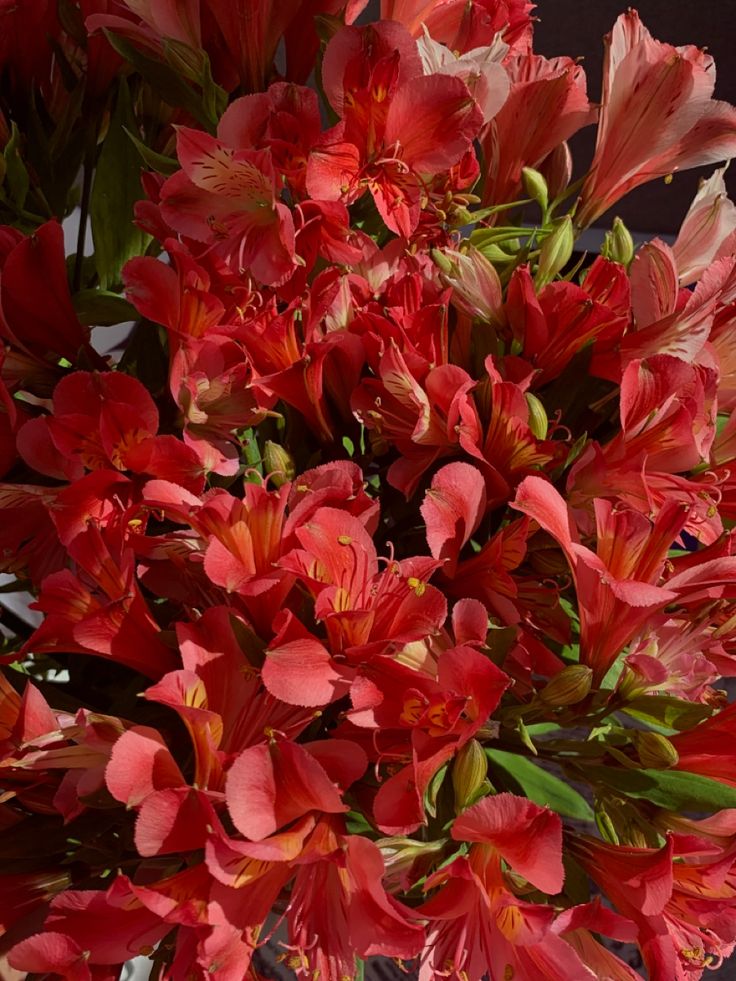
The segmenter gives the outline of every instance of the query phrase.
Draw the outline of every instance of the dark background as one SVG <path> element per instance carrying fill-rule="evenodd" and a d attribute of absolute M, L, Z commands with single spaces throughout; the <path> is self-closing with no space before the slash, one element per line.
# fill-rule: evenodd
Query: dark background
<path fill-rule="evenodd" d="M 692 44 L 706 49 L 714 57 L 716 66 L 715 98 L 736 104 L 736 0 L 641 0 L 632 4 L 655 39 L 678 45 Z M 627 5 L 626 0 L 538 0 L 534 50 L 548 57 L 564 55 L 582 58 L 588 81 L 588 97 L 595 103 L 600 97 L 603 50 L 603 39 Z M 608 227 L 614 215 L 619 215 L 632 231 L 675 234 L 697 189 L 699 177 L 712 174 L 718 164 L 677 174 L 670 186 L 655 180 L 635 190 L 598 221 Z M 592 157 L 595 138 L 595 125 L 577 135 L 571 145 L 577 170 L 583 172 Z M 731 199 L 736 200 L 736 164 L 727 172 L 726 179 Z"/>
<path fill-rule="evenodd" d="M 638 11 L 643 22 L 655 39 L 677 45 L 692 44 L 708 50 L 716 61 L 717 77 L 714 98 L 736 104 L 736 0 L 641 0 L 631 3 L 626 0 L 537 0 L 534 51 L 548 57 L 565 56 L 582 59 L 588 81 L 588 96 L 594 104 L 600 99 L 603 55 L 603 37 L 610 31 L 618 16 L 630 6 Z M 719 164 L 675 174 L 670 186 L 656 180 L 638 188 L 598 220 L 598 225 L 608 228 L 615 215 L 619 215 L 633 232 L 646 233 L 644 239 L 659 233 L 675 236 L 697 189 L 699 179 L 712 173 Z M 584 173 L 593 155 L 596 127 L 589 126 L 570 141 L 577 177 Z M 379 18 L 379 0 L 371 0 L 359 23 Z M 730 197 L 736 201 L 736 163 L 726 175 Z"/>

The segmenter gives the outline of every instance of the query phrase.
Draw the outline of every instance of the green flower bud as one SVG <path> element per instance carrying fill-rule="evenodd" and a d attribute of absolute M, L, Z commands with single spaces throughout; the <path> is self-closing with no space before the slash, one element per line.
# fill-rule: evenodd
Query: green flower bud
<path fill-rule="evenodd" d="M 601 253 L 604 257 L 628 267 L 634 258 L 635 248 L 632 236 L 621 219 L 617 217 L 614 221 L 611 230 L 606 233 Z"/>
<path fill-rule="evenodd" d="M 488 761 L 481 744 L 473 738 L 461 749 L 455 758 L 452 770 L 452 782 L 454 790 L 456 812 L 459 813 L 476 800 L 479 793 L 487 782 Z"/>
<path fill-rule="evenodd" d="M 667 769 L 677 764 L 680 756 L 672 743 L 664 736 L 655 732 L 647 731 L 634 731 L 633 740 L 641 763 L 644 768 L 659 769 Z"/>
<path fill-rule="evenodd" d="M 551 679 L 545 687 L 538 693 L 541 700 L 548 705 L 556 707 L 576 704 L 581 701 L 589 694 L 592 684 L 592 669 L 584 665 L 576 664 L 566 667 Z"/>
<path fill-rule="evenodd" d="M 569 215 L 561 219 L 556 225 L 551 233 L 545 238 L 541 247 L 537 272 L 535 278 L 535 283 L 538 289 L 552 281 L 555 277 L 568 263 L 572 255 L 575 241 L 572 220 Z"/>
<path fill-rule="evenodd" d="M 456 268 L 446 255 L 439 249 L 432 249 L 431 254 L 432 258 L 435 263 L 444 274 L 451 276 L 456 274 L 457 270 Z"/>
<path fill-rule="evenodd" d="M 542 211 L 546 211 L 549 201 L 549 197 L 547 183 L 543 175 L 536 169 L 529 167 L 522 168 L 522 177 L 525 190 L 525 193 L 539 205 Z"/>
<path fill-rule="evenodd" d="M 546 439 L 548 428 L 548 418 L 544 406 L 537 396 L 527 391 L 525 396 L 529 411 L 528 425 L 536 439 Z"/>
<path fill-rule="evenodd" d="M 572 218 L 566 214 L 556 225 L 553 231 L 545 239 L 539 254 L 539 263 L 534 281 L 538 290 L 552 282 L 556 275 L 563 270 L 570 260 L 575 244 L 575 236 L 572 225 Z"/>
<path fill-rule="evenodd" d="M 264 446 L 263 459 L 266 473 L 270 476 L 275 487 L 279 487 L 294 478 L 296 470 L 293 458 L 285 448 L 267 439 Z"/>

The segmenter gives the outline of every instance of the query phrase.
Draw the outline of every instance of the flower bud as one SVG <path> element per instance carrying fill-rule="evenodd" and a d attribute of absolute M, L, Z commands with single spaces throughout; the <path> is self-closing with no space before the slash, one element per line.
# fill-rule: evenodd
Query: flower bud
<path fill-rule="evenodd" d="M 634 258 L 635 248 L 632 236 L 621 219 L 617 217 L 614 221 L 611 230 L 606 233 L 601 251 L 604 257 L 628 267 Z"/>
<path fill-rule="evenodd" d="M 294 478 L 296 470 L 293 458 L 285 448 L 267 439 L 264 446 L 263 459 L 266 473 L 270 476 L 273 484 L 277 488 Z"/>
<path fill-rule="evenodd" d="M 548 428 L 548 418 L 544 406 L 537 396 L 527 391 L 525 396 L 529 411 L 528 425 L 534 436 L 538 439 L 546 439 Z"/>
<path fill-rule="evenodd" d="M 569 571 L 569 566 L 564 556 L 558 547 L 548 548 L 535 547 L 528 550 L 527 558 L 531 565 L 538 574 L 544 577 L 550 577 L 564 575 Z"/>
<path fill-rule="evenodd" d="M 641 763 L 644 768 L 659 769 L 667 769 L 677 764 L 679 758 L 679 754 L 669 739 L 658 733 L 650 731 L 634 731 L 633 740 Z"/>
<path fill-rule="evenodd" d="M 566 667 L 551 679 L 545 687 L 538 693 L 541 700 L 552 707 L 564 706 L 576 704 L 581 701 L 589 694 L 592 684 L 592 669 L 582 664 L 574 664 Z"/>
<path fill-rule="evenodd" d="M 529 167 L 522 168 L 522 175 L 525 193 L 539 205 L 543 212 L 547 210 L 549 199 L 547 183 L 544 177 L 539 171 Z"/>
<path fill-rule="evenodd" d="M 201 82 L 205 68 L 205 53 L 201 50 L 197 50 L 185 42 L 171 38 L 166 38 L 163 43 L 164 54 L 168 63 L 176 72 L 193 81 Z"/>
<path fill-rule="evenodd" d="M 446 839 L 429 842 L 421 842 L 405 837 L 398 836 L 380 839 L 376 842 L 383 856 L 385 870 L 384 881 L 389 891 L 407 890 L 428 870 L 442 852 L 446 844 Z"/>
<path fill-rule="evenodd" d="M 457 754 L 454 761 L 452 771 L 452 781 L 454 792 L 456 813 L 459 813 L 476 800 L 479 793 L 487 782 L 488 761 L 481 744 L 473 738 Z"/>
<path fill-rule="evenodd" d="M 554 278 L 568 263 L 572 255 L 574 247 L 574 234 L 571 216 L 567 215 L 558 222 L 551 233 L 545 238 L 541 247 L 538 267 L 535 278 L 535 284 L 538 289 L 551 282 Z"/>
<path fill-rule="evenodd" d="M 496 319 L 502 305 L 502 287 L 496 270 L 480 251 L 471 245 L 464 252 L 432 250 L 432 257 L 442 272 L 442 277 L 445 283 L 453 288 L 452 303 L 462 312 L 473 318 L 488 322 Z"/>
<path fill-rule="evenodd" d="M 431 252 L 432 258 L 435 263 L 444 274 L 451 276 L 456 274 L 456 268 L 447 256 L 439 249 L 432 249 Z"/>
<path fill-rule="evenodd" d="M 540 165 L 540 170 L 546 180 L 549 195 L 553 200 L 559 197 L 569 186 L 572 176 L 572 156 L 567 142 L 563 141 L 548 154 Z"/>

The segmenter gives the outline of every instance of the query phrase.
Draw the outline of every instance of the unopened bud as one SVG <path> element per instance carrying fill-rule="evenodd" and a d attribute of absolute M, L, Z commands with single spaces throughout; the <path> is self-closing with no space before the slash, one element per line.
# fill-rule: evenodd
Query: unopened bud
<path fill-rule="evenodd" d="M 614 221 L 611 230 L 606 233 L 601 251 L 604 257 L 628 267 L 634 258 L 635 247 L 632 236 L 621 219 L 617 217 Z"/>
<path fill-rule="evenodd" d="M 461 749 L 455 758 L 452 771 L 452 781 L 454 792 L 456 813 L 459 813 L 475 801 L 487 783 L 487 775 L 488 763 L 486 755 L 480 743 L 473 738 Z"/>
<path fill-rule="evenodd" d="M 185 42 L 171 38 L 165 38 L 163 42 L 163 51 L 169 65 L 178 73 L 195 82 L 201 81 L 205 67 L 205 55 L 203 51 L 195 49 Z"/>
<path fill-rule="evenodd" d="M 667 769 L 677 764 L 679 756 L 677 751 L 669 739 L 659 733 L 648 731 L 634 731 L 633 736 L 634 743 L 641 763 L 644 768 L 659 769 Z"/>
<path fill-rule="evenodd" d="M 541 548 L 537 547 L 529 550 L 527 557 L 534 570 L 541 575 L 549 577 L 563 575 L 568 572 L 569 567 L 564 556 L 558 548 Z"/>
<path fill-rule="evenodd" d="M 551 233 L 545 239 L 541 247 L 537 272 L 535 278 L 535 283 L 538 289 L 552 281 L 556 275 L 562 271 L 569 261 L 572 255 L 574 247 L 574 234 L 571 216 L 567 215 L 558 222 Z"/>
<path fill-rule="evenodd" d="M 610 815 L 606 809 L 598 808 L 595 813 L 595 822 L 603 840 L 616 845 L 620 844 L 620 838 L 616 827 Z"/>
<path fill-rule="evenodd" d="M 592 684 L 592 669 L 584 665 L 577 664 L 566 667 L 551 679 L 545 687 L 539 692 L 539 696 L 542 701 L 551 706 L 566 706 L 575 704 L 581 701 L 589 694 Z"/>
<path fill-rule="evenodd" d="M 384 881 L 390 892 L 396 890 L 406 891 L 423 875 L 442 852 L 446 844 L 445 839 L 429 842 L 421 842 L 405 837 L 391 837 L 380 839 L 376 842 L 384 859 L 385 877 Z"/>
<path fill-rule="evenodd" d="M 529 167 L 524 167 L 522 171 L 523 182 L 526 194 L 537 203 L 544 213 L 548 209 L 549 198 L 547 183 L 543 175 L 536 169 Z"/>
<path fill-rule="evenodd" d="M 531 431 L 537 439 L 546 439 L 548 428 L 548 418 L 544 406 L 537 396 L 527 391 L 525 396 L 529 411 L 528 424 Z"/>
<path fill-rule="evenodd" d="M 463 252 L 433 250 L 432 254 L 433 258 L 441 270 L 445 283 L 453 288 L 452 302 L 462 312 L 473 318 L 488 322 L 496 319 L 501 308 L 503 300 L 501 283 L 495 268 L 479 250 L 471 245 Z"/>
<path fill-rule="evenodd" d="M 264 445 L 263 458 L 266 473 L 269 475 L 275 487 L 279 487 L 294 478 L 296 470 L 293 458 L 285 448 L 267 439 Z"/>
<path fill-rule="evenodd" d="M 450 216 L 451 225 L 456 228 L 461 228 L 472 223 L 474 219 L 473 213 L 466 207 L 462 206 L 452 207 L 452 210 Z"/>
<path fill-rule="evenodd" d="M 556 146 L 540 165 L 540 170 L 545 178 L 550 196 L 553 200 L 559 197 L 569 186 L 572 176 L 572 167 L 573 163 L 568 144 L 564 141 Z"/>
<path fill-rule="evenodd" d="M 431 252 L 432 259 L 442 272 L 449 276 L 455 275 L 457 271 L 456 267 L 453 264 L 440 249 L 432 249 Z"/>

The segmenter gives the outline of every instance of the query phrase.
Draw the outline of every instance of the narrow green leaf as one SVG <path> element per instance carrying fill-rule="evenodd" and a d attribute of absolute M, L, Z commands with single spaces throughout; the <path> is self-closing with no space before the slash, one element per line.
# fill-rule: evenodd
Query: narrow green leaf
<path fill-rule="evenodd" d="M 345 816 L 346 826 L 349 834 L 356 834 L 369 835 L 374 833 L 374 829 L 360 811 L 350 810 Z"/>
<path fill-rule="evenodd" d="M 169 176 L 180 169 L 178 161 L 174 158 L 155 152 L 138 139 L 135 134 L 126 128 L 125 131 L 140 155 L 144 163 L 151 169 L 165 176 Z"/>
<path fill-rule="evenodd" d="M 694 811 L 711 813 L 723 809 L 736 807 L 736 788 L 696 774 L 677 770 L 626 770 L 597 765 L 585 767 L 585 777 L 599 782 L 610 788 L 631 798 L 646 800 L 655 805 L 673 811 Z"/>
<path fill-rule="evenodd" d="M 103 291 L 120 281 L 121 268 L 129 258 L 144 253 L 151 238 L 134 224 L 134 205 L 143 195 L 140 180 L 140 163 L 137 151 L 128 138 L 126 130 L 134 129 L 135 125 L 127 82 L 121 77 L 115 107 L 95 173 L 90 203 L 96 269 Z"/>
<path fill-rule="evenodd" d="M 427 813 L 432 817 L 437 817 L 437 798 L 448 769 L 447 763 L 435 773 L 424 795 L 424 807 Z"/>
<path fill-rule="evenodd" d="M 486 752 L 492 765 L 503 771 L 504 776 L 509 777 L 524 795 L 537 804 L 550 808 L 563 816 L 585 820 L 593 820 L 593 813 L 591 807 L 579 793 L 561 779 L 525 757 L 501 750 L 487 749 Z"/>

